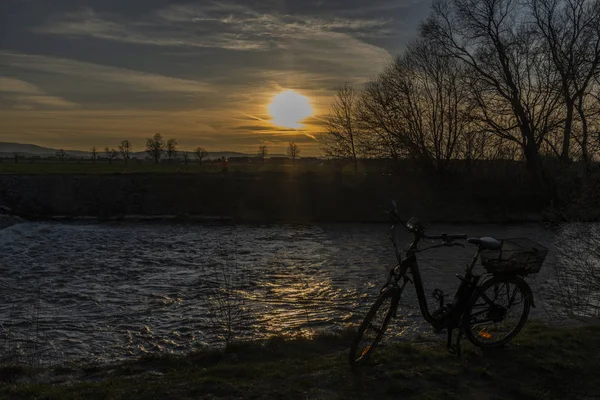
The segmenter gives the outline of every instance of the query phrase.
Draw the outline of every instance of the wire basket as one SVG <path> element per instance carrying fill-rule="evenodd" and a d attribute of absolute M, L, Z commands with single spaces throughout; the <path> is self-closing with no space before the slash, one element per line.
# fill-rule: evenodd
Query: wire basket
<path fill-rule="evenodd" d="M 481 260 L 482 264 L 487 271 L 493 273 L 507 273 L 512 272 L 525 275 L 539 272 L 548 252 L 547 248 L 527 238 L 513 238 L 501 240 L 501 248 L 498 250 L 484 250 L 481 254 Z"/>

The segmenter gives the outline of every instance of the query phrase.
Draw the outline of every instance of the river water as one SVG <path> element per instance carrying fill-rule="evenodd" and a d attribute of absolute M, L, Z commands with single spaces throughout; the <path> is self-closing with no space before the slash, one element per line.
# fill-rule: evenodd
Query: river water
<path fill-rule="evenodd" d="M 70 361 L 102 362 L 128 358 L 156 352 L 184 352 L 200 346 L 219 346 L 229 335 L 228 325 L 234 340 L 260 339 L 272 335 L 309 336 L 317 332 L 340 330 L 361 321 L 395 259 L 388 238 L 388 226 L 380 224 L 341 224 L 302 226 L 271 225 L 265 226 L 248 226 L 151 223 L 28 223 L 14 225 L 0 231 L 0 350 L 5 355 L 19 355 L 57 362 Z M 528 237 L 549 248 L 550 253 L 540 273 L 528 280 L 534 290 L 537 307 L 531 314 L 536 318 L 558 318 L 566 312 L 564 283 L 570 279 L 557 273 L 555 267 L 564 270 L 565 253 L 574 247 L 580 255 L 589 253 L 578 238 L 600 236 L 600 224 L 566 225 L 557 229 L 535 224 L 513 225 L 430 225 L 428 233 L 466 233 L 471 236 Z M 468 246 L 422 252 L 419 259 L 427 294 L 436 288 L 452 294 L 459 282 L 455 277 L 471 259 L 474 248 Z M 409 286 L 403 296 L 401 318 L 391 330 L 406 337 L 432 334 L 431 329 L 421 320 L 413 288 Z M 598 287 L 584 286 L 588 292 L 576 312 L 583 316 L 598 315 Z M 585 254 L 584 268 L 598 268 L 598 260 Z M 582 290 L 578 282 L 569 282 L 569 295 Z M 399 243 L 408 243 L 410 235 L 399 232 Z"/>

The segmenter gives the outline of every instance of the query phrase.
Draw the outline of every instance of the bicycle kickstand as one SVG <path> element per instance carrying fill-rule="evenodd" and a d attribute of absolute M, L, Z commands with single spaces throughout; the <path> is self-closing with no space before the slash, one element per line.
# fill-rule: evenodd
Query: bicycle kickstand
<path fill-rule="evenodd" d="M 451 354 L 455 354 L 456 350 L 455 348 L 452 344 L 452 338 L 453 328 L 448 327 L 447 336 L 447 348 L 448 350 Z"/>
<path fill-rule="evenodd" d="M 462 355 L 461 340 L 463 333 L 462 327 L 461 329 L 459 326 L 456 340 L 456 346 L 455 344 L 457 358 L 460 360 L 462 360 Z"/>
<path fill-rule="evenodd" d="M 463 333 L 461 328 L 459 326 L 456 339 L 456 343 L 454 346 L 452 343 L 453 328 L 448 328 L 447 341 L 447 346 L 448 350 L 451 354 L 456 355 L 459 360 L 462 360 L 461 338 Z"/>

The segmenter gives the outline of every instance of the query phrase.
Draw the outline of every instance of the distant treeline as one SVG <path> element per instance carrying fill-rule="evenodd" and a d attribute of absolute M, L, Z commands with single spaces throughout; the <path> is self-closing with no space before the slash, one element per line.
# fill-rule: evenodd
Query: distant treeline
<path fill-rule="evenodd" d="M 213 162 L 231 161 L 241 163 L 245 162 L 250 163 L 257 160 L 265 162 L 269 153 L 269 148 L 265 142 L 261 141 L 254 156 L 243 155 L 230 157 L 226 157 L 227 152 L 212 153 L 199 145 L 194 151 L 179 151 L 177 139 L 165 140 L 161 133 L 156 133 L 150 138 L 146 139 L 145 149 L 141 152 L 134 152 L 133 146 L 129 140 L 122 140 L 117 149 L 107 147 L 101 150 L 93 146 L 87 156 L 82 156 L 83 151 L 76 151 L 77 155 L 73 155 L 63 149 L 59 149 L 53 155 L 38 155 L 14 152 L 4 158 L 12 158 L 16 164 L 23 159 L 31 161 L 38 160 L 57 160 L 63 163 L 74 160 L 78 162 L 87 158 L 94 164 L 98 161 L 104 161 L 110 164 L 115 160 L 122 160 L 126 164 L 134 160 L 138 165 L 146 160 L 150 160 L 157 164 L 163 163 L 172 164 L 187 164 L 195 162 L 201 165 L 204 161 Z M 299 146 L 294 142 L 289 142 L 287 150 L 287 157 L 277 155 L 271 158 L 276 159 L 279 164 L 285 159 L 289 159 L 295 165 L 301 152 Z M 305 161 L 318 159 L 315 157 L 305 157 Z M 0 153 L 0 162 L 2 162 L 2 153 Z"/>

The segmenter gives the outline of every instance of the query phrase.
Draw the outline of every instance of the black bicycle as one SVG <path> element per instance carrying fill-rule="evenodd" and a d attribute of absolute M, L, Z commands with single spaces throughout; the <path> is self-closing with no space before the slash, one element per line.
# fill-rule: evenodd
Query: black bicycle
<path fill-rule="evenodd" d="M 463 333 L 474 345 L 485 348 L 498 347 L 507 343 L 518 334 L 526 322 L 531 306 L 535 307 L 532 290 L 523 278 L 529 274 L 538 272 L 549 250 L 529 239 L 519 238 L 498 240 L 490 237 L 469 238 L 464 234 L 427 235 L 422 223 L 414 217 L 405 223 L 398 215 L 394 201 L 388 213 L 392 220 L 390 236 L 398 262 L 390 271 L 387 280 L 360 326 L 352 344 L 349 356 L 350 364 L 354 366 L 361 364 L 371 355 L 382 338 L 392 318 L 397 317 L 398 304 L 402 293 L 408 283 L 414 283 L 422 316 L 439 332 L 447 328 L 447 346 L 449 351 L 460 356 L 461 351 L 460 342 Z M 445 303 L 446 294 L 437 288 L 432 295 L 440 305 L 434 312 L 430 313 L 417 260 L 417 253 L 440 247 L 463 246 L 458 240 L 464 240 L 478 247 L 476 253 L 463 275 L 456 275 L 461 282 L 451 303 Z M 413 241 L 405 252 L 400 252 L 396 240 L 396 224 L 402 225 L 413 234 Z M 479 257 L 486 271 L 480 275 L 472 273 Z M 419 250 L 419 245 L 424 238 L 441 242 Z M 453 332 L 457 328 L 456 345 L 453 345 Z"/>

